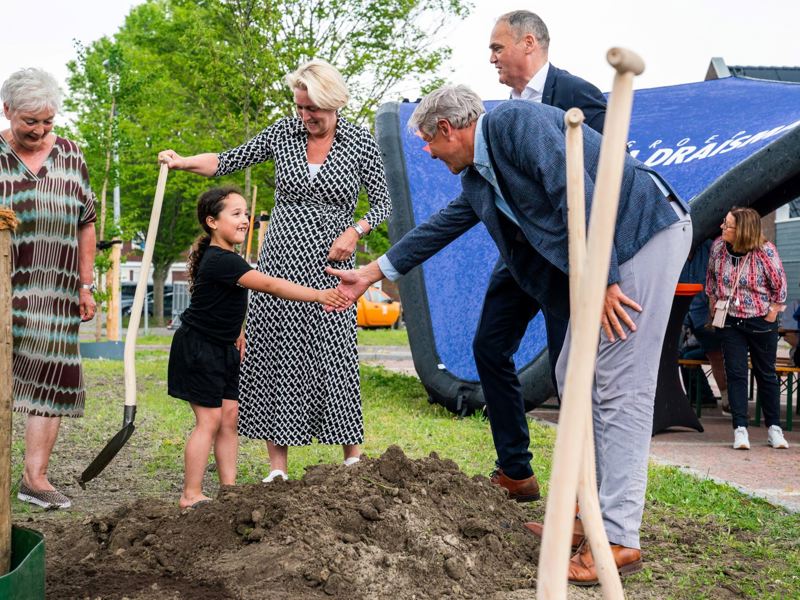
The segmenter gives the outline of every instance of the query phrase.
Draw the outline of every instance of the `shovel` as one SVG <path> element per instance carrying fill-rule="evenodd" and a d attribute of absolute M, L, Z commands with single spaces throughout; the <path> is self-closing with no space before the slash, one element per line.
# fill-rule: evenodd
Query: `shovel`
<path fill-rule="evenodd" d="M 139 280 L 137 284 L 124 346 L 124 367 L 125 399 L 122 429 L 111 439 L 92 462 L 77 479 L 80 486 L 85 490 L 85 484 L 99 475 L 123 447 L 135 430 L 134 422 L 136 411 L 136 386 L 135 357 L 136 341 L 148 283 L 148 276 L 152 260 L 169 167 L 162 163 L 160 170 L 149 223 L 141 264 Z"/>

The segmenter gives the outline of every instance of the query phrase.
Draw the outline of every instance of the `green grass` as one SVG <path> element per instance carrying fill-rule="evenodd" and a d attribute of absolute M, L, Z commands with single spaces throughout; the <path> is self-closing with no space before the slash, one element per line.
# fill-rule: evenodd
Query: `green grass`
<path fill-rule="evenodd" d="M 406 329 L 400 329 L 396 330 L 390 329 L 368 329 L 358 328 L 358 344 L 366 346 L 374 345 L 385 346 L 409 346 L 408 337 Z"/>
<path fill-rule="evenodd" d="M 644 573 L 629 580 L 633 590 L 659 590 L 659 598 L 799 598 L 800 590 L 800 517 L 746 496 L 727 486 L 689 476 L 676 468 L 651 465 L 642 541 L 648 554 Z M 466 474 L 488 474 L 493 467 L 494 451 L 488 423 L 479 416 L 459 419 L 437 405 L 429 404 L 423 386 L 414 378 L 390 373 L 384 369 L 361 366 L 362 389 L 366 435 L 364 452 L 375 457 L 395 443 L 410 457 L 421 457 L 435 451 L 440 457 L 455 460 Z M 136 454 L 134 481 L 141 481 L 142 490 L 171 494 L 182 479 L 184 441 L 194 422 L 188 405 L 166 395 L 166 351 L 141 351 L 137 361 L 138 396 L 137 432 L 132 440 Z M 84 360 L 88 391 L 86 419 L 70 421 L 59 443 L 66 453 L 79 444 L 92 449 L 101 447 L 109 437 L 109 423 L 122 423 L 122 363 L 110 361 Z M 530 426 L 534 468 L 546 494 L 555 429 L 532 421 Z M 301 478 L 306 467 L 321 463 L 336 463 L 342 460 L 340 447 L 316 445 L 289 449 L 290 477 Z M 258 482 L 269 470 L 265 443 L 242 438 L 239 471 L 239 482 Z M 22 447 L 20 438 L 15 439 L 15 477 L 19 477 Z M 545 503 L 530 504 L 531 516 L 540 516 Z M 14 510 L 17 515 L 26 511 L 15 501 Z"/>
<path fill-rule="evenodd" d="M 718 586 L 723 585 L 739 597 L 762 598 L 800 598 L 800 516 L 775 507 L 765 501 L 744 495 L 730 486 L 691 476 L 674 467 L 650 466 L 647 497 L 649 503 L 645 518 L 661 539 L 674 544 L 674 554 L 668 558 L 691 558 L 696 566 L 691 572 L 677 574 L 679 588 L 690 598 L 718 598 Z M 677 515 L 689 525 L 679 529 L 668 526 Z M 758 575 L 754 577 L 747 572 L 757 566 Z M 702 538 L 703 544 L 695 543 Z"/>
<path fill-rule="evenodd" d="M 172 339 L 172 334 L 164 335 L 157 335 L 153 334 L 143 335 L 141 334 L 137 336 L 137 346 L 150 345 L 161 345 L 170 346 Z"/>
<path fill-rule="evenodd" d="M 358 341 L 360 345 L 373 346 L 408 346 L 408 337 L 406 329 L 395 330 L 391 329 L 364 329 L 358 328 Z M 137 336 L 137 346 L 154 345 L 170 346 L 173 334 L 161 335 L 152 334 L 145 335 L 141 334 Z M 80 341 L 94 341 L 87 338 Z"/>
<path fill-rule="evenodd" d="M 436 450 L 441 457 L 455 459 L 467 473 L 489 473 L 493 464 L 493 445 L 486 422 L 478 416 L 460 420 L 438 405 L 429 404 L 423 388 L 415 378 L 387 373 L 384 369 L 362 366 L 362 391 L 366 436 L 364 450 L 367 454 L 379 455 L 391 444 L 400 444 L 409 456 L 422 457 Z M 193 417 L 187 403 L 169 397 L 166 392 L 166 353 L 159 351 L 139 351 L 137 355 L 137 373 L 138 435 L 146 428 L 155 442 L 152 454 L 141 464 L 149 477 L 164 471 L 182 473 L 184 440 L 193 425 Z M 89 388 L 94 391 L 88 400 L 83 434 L 90 437 L 108 430 L 107 423 L 122 417 L 121 396 L 122 366 L 120 362 L 85 360 L 84 366 Z M 314 444 L 290 450 L 290 477 L 301 477 L 306 466 L 315 464 L 341 461 L 341 448 Z M 243 438 L 239 465 L 241 482 L 257 482 L 268 472 L 268 461 L 265 444 Z M 120 401 L 103 402 L 93 396 L 108 390 Z"/>

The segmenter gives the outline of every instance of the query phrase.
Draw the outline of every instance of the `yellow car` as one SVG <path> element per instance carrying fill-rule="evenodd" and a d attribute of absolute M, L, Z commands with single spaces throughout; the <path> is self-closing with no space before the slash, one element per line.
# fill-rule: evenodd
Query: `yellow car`
<path fill-rule="evenodd" d="M 395 301 L 380 289 L 375 287 L 370 287 L 358 301 L 357 306 L 357 326 L 364 328 L 385 328 L 396 327 L 399 323 L 401 312 L 401 306 L 400 302 Z"/>

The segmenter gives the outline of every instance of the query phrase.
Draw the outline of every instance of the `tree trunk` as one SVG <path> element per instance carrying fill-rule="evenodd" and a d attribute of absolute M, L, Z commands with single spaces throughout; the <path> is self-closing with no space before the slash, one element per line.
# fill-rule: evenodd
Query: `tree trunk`
<path fill-rule="evenodd" d="M 108 188 L 112 155 L 113 135 L 113 123 L 116 101 L 113 97 L 109 115 L 108 130 L 108 145 L 106 153 L 106 157 L 103 182 L 101 190 L 100 201 L 100 211 L 98 241 L 105 241 L 105 227 L 107 216 L 107 192 Z M 96 307 L 95 322 L 96 326 L 95 335 L 95 340 L 99 342 L 102 337 L 103 302 L 98 302 Z M 105 290 L 105 284 L 104 272 L 97 271 L 97 283 L 98 289 Z"/>
<path fill-rule="evenodd" d="M 166 322 L 164 312 L 164 285 L 171 265 L 154 265 L 153 270 L 153 326 L 164 326 Z"/>

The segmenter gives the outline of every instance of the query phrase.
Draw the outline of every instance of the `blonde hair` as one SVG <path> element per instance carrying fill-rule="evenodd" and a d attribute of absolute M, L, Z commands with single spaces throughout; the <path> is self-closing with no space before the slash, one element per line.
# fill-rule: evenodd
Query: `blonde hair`
<path fill-rule="evenodd" d="M 299 89 L 307 91 L 310 99 L 317 107 L 323 110 L 339 110 L 349 102 L 349 93 L 344 79 L 339 71 L 325 60 L 315 59 L 301 65 L 298 69 L 286 76 L 285 81 L 292 90 Z"/>
<path fill-rule="evenodd" d="M 741 253 L 746 253 L 761 247 L 766 243 L 766 239 L 763 235 L 761 227 L 761 218 L 758 212 L 751 208 L 741 207 L 734 207 L 729 211 L 732 216 L 736 224 L 736 233 L 732 244 L 734 252 Z"/>

